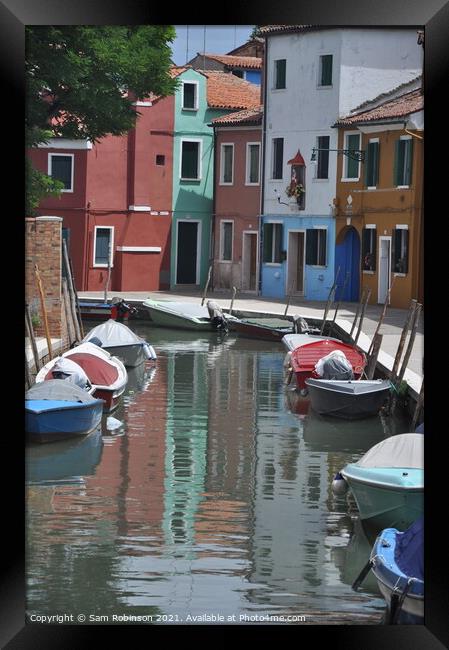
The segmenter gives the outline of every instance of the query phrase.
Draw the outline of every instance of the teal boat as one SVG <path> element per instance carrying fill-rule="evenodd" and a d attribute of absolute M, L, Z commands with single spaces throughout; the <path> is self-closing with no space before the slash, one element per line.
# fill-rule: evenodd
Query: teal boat
<path fill-rule="evenodd" d="M 389 437 L 372 447 L 358 462 L 349 464 L 335 477 L 333 487 L 335 493 L 342 493 L 342 481 L 350 488 L 355 500 L 362 520 L 378 529 L 393 527 L 399 530 L 404 530 L 423 513 L 424 499 L 424 469 L 423 465 L 424 449 L 424 438 L 422 434 L 406 433 Z"/>

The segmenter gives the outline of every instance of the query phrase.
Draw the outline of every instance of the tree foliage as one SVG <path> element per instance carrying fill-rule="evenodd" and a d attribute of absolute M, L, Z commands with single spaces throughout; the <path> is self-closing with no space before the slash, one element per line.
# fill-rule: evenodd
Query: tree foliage
<path fill-rule="evenodd" d="M 172 95 L 178 82 L 169 76 L 172 54 L 170 44 L 175 39 L 175 29 L 171 26 L 30 26 L 26 28 L 26 144 L 31 147 L 47 141 L 51 136 L 96 141 L 109 134 L 121 135 L 133 127 L 138 116 L 133 103 L 154 94 L 160 96 Z M 47 176 L 47 180 L 38 177 L 44 175 L 27 167 L 27 209 L 33 209 L 29 197 L 36 205 L 36 197 L 58 192 L 57 184 Z"/>

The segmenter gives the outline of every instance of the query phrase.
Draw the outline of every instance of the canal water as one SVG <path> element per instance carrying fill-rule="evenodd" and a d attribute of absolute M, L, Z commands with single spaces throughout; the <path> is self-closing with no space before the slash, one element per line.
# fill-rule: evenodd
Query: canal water
<path fill-rule="evenodd" d="M 357 593 L 350 586 L 366 562 L 374 539 L 362 526 L 350 496 L 333 496 L 331 485 L 334 474 L 388 435 L 409 431 L 409 422 L 398 417 L 342 423 L 307 412 L 292 390 L 285 388 L 283 378 L 284 346 L 214 333 L 195 333 L 153 328 L 143 322 L 131 322 L 129 326 L 153 345 L 159 358 L 129 371 L 129 381 L 122 403 L 112 415 L 113 420 L 103 417 L 102 429 L 81 440 L 27 446 L 27 482 L 26 589 L 27 615 L 67 614 L 88 622 L 127 623 L 129 616 L 141 616 L 140 622 L 194 624 L 288 622 L 368 624 L 381 623 L 385 604 L 370 573 Z"/>

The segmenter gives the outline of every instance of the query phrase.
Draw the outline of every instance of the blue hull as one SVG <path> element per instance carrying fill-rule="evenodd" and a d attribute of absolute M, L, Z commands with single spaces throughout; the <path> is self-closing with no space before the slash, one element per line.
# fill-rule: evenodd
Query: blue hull
<path fill-rule="evenodd" d="M 25 400 L 25 430 L 31 439 L 40 442 L 49 442 L 87 434 L 100 426 L 103 408 L 103 400 L 95 400 L 86 403 L 49 400 Z"/>
<path fill-rule="evenodd" d="M 384 529 L 376 540 L 371 553 L 372 571 L 376 578 L 381 592 L 389 608 L 393 591 L 399 595 L 403 594 L 409 580 L 408 592 L 404 599 L 401 614 L 401 623 L 409 623 L 422 624 L 424 620 L 424 581 L 404 574 L 395 560 L 395 553 L 398 531 L 393 528 Z"/>

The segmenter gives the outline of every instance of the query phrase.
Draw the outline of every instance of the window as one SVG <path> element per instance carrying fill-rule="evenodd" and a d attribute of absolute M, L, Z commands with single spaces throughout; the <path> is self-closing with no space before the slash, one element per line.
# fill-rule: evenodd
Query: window
<path fill-rule="evenodd" d="M 264 223 L 263 234 L 264 239 L 263 244 L 264 252 L 263 261 L 266 263 L 281 263 L 282 259 L 282 245 L 283 225 L 280 223 Z"/>
<path fill-rule="evenodd" d="M 360 175 L 360 162 L 354 158 L 344 154 L 344 180 L 358 180 Z M 345 141 L 344 150 L 360 150 L 360 132 L 355 134 L 345 134 Z"/>
<path fill-rule="evenodd" d="M 201 176 L 201 158 L 200 154 L 201 150 L 201 141 L 193 141 L 183 140 L 181 143 L 181 180 L 200 180 Z"/>
<path fill-rule="evenodd" d="M 319 86 L 332 86 L 332 75 L 333 59 L 333 55 L 324 55 L 320 57 L 319 70 Z"/>
<path fill-rule="evenodd" d="M 286 89 L 286 59 L 275 60 L 275 78 L 274 89 Z"/>
<path fill-rule="evenodd" d="M 232 70 L 232 74 L 238 77 L 243 79 L 244 77 L 244 71 L 242 70 Z"/>
<path fill-rule="evenodd" d="M 183 110 L 198 110 L 198 84 L 195 82 L 183 82 L 183 101 L 182 106 Z"/>
<path fill-rule="evenodd" d="M 408 270 L 408 241 L 409 235 L 408 228 L 402 228 L 397 226 L 393 231 L 393 272 L 403 274 L 407 274 Z"/>
<path fill-rule="evenodd" d="M 272 170 L 272 179 L 283 179 L 283 152 L 284 138 L 273 138 L 273 156 L 272 161 L 273 165 Z"/>
<path fill-rule="evenodd" d="M 377 233 L 376 228 L 372 227 L 372 228 L 365 227 L 362 231 L 362 271 L 376 271 L 376 243 Z"/>
<path fill-rule="evenodd" d="M 113 252 L 113 227 L 95 227 L 94 240 L 94 266 L 108 267 L 108 252 L 109 254 L 109 261 L 112 268 Z"/>
<path fill-rule="evenodd" d="M 412 166 L 413 141 L 411 137 L 407 136 L 402 136 L 396 143 L 395 151 L 394 176 L 394 185 L 406 187 L 411 186 Z"/>
<path fill-rule="evenodd" d="M 162 166 L 165 165 L 165 155 L 156 155 L 156 165 Z"/>
<path fill-rule="evenodd" d="M 73 178 L 74 154 L 49 154 L 48 167 L 48 175 L 57 180 L 62 181 L 64 185 L 62 192 L 73 192 Z"/>
<path fill-rule="evenodd" d="M 367 187 L 376 187 L 378 183 L 379 165 L 379 140 L 370 140 L 368 144 L 365 165 L 366 177 L 365 182 Z"/>
<path fill-rule="evenodd" d="M 306 234 L 306 264 L 318 266 L 326 266 L 326 261 L 327 247 L 326 243 L 327 239 L 327 229 L 315 228 L 313 229 L 307 229 Z"/>
<path fill-rule="evenodd" d="M 246 158 L 246 185 L 258 185 L 260 181 L 260 143 L 247 143 Z"/>
<path fill-rule="evenodd" d="M 329 161 L 329 156 L 330 136 L 321 136 L 317 138 L 317 144 L 318 152 L 316 172 L 316 178 L 321 179 L 328 179 Z"/>
<path fill-rule="evenodd" d="M 221 151 L 220 174 L 220 185 L 229 184 L 229 185 L 233 184 L 233 168 L 234 148 L 234 144 L 221 144 Z"/>
<path fill-rule="evenodd" d="M 233 233 L 233 221 L 221 221 L 221 227 L 220 250 L 220 259 L 223 261 L 232 261 L 232 255 Z"/>

